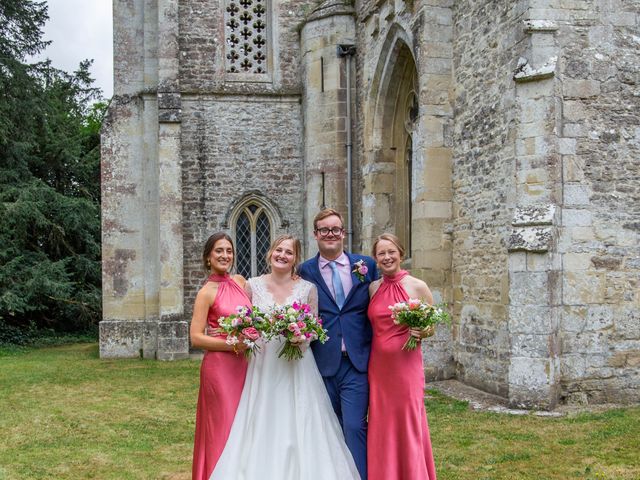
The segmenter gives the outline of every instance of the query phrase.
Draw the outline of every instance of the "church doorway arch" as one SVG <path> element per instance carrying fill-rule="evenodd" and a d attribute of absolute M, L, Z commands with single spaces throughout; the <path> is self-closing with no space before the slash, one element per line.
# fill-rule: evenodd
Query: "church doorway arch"
<path fill-rule="evenodd" d="M 412 195 L 415 190 L 415 146 L 419 144 L 419 88 L 417 68 L 403 31 L 398 29 L 389 35 L 385 48 L 386 56 L 381 58 L 377 74 L 372 84 L 368 111 L 365 120 L 365 158 L 363 169 L 365 181 L 363 193 L 363 247 L 366 252 L 376 236 L 383 232 L 393 232 L 401 239 L 410 258 L 412 251 Z"/>

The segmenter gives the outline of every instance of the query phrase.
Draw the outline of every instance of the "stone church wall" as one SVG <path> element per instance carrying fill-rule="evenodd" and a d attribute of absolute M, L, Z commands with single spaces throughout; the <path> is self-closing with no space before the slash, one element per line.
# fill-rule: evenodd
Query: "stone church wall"
<path fill-rule="evenodd" d="M 214 230 L 232 230 L 231 213 L 248 194 L 262 198 L 269 206 L 275 233 L 289 232 L 302 238 L 308 253 L 314 249 L 309 223 L 321 202 L 346 210 L 347 111 L 353 114 L 353 206 L 354 250 L 368 252 L 373 238 L 384 231 L 402 231 L 411 242 L 411 257 L 404 266 L 429 284 L 437 301 L 451 302 L 453 328 L 440 328 L 424 349 L 427 379 L 453 378 L 507 398 L 512 404 L 548 408 L 560 403 L 634 402 L 640 398 L 640 94 L 639 0 L 517 0 L 509 3 L 490 0 L 294 0 L 269 2 L 270 70 L 256 77 L 226 72 L 224 16 L 228 2 L 217 0 L 114 1 L 115 55 L 115 93 L 103 135 L 103 284 L 104 320 L 101 324 L 101 356 L 173 359 L 188 355 L 188 325 L 195 295 L 205 278 L 200 259 L 203 243 Z M 411 188 L 399 184 L 411 161 Z M 347 77 L 356 82 L 348 91 Z"/>
<path fill-rule="evenodd" d="M 190 318 L 195 295 L 205 277 L 200 261 L 202 246 L 210 234 L 218 230 L 230 230 L 228 219 L 231 207 L 248 192 L 257 192 L 274 205 L 281 215 L 276 221 L 275 234 L 288 232 L 303 238 L 302 224 L 304 201 L 302 147 L 302 128 L 299 27 L 312 1 L 270 1 L 271 10 L 267 16 L 269 33 L 273 41 L 269 44 L 271 61 L 268 76 L 257 81 L 246 76 L 236 77 L 225 72 L 225 0 L 187 0 L 180 2 L 180 86 L 182 93 L 182 127 L 185 318 Z"/>
<path fill-rule="evenodd" d="M 454 126 L 452 137 L 454 153 L 453 178 L 454 199 L 453 258 L 453 282 L 456 322 L 455 328 L 457 375 L 461 381 L 504 396 L 508 395 L 508 375 L 510 351 L 508 324 L 509 285 L 508 256 L 504 242 L 509 230 L 514 205 L 516 201 L 514 188 L 515 140 L 516 127 L 515 90 L 512 74 L 518 54 L 522 49 L 522 22 L 527 2 L 457 1 L 454 5 L 454 40 L 453 45 L 455 89 Z"/>
<path fill-rule="evenodd" d="M 276 205 L 281 215 L 274 226 L 277 234 L 287 232 L 302 238 L 302 215 L 304 203 L 304 190 L 302 186 L 302 152 L 301 137 L 302 123 L 299 97 L 240 97 L 236 96 L 224 97 L 201 96 L 183 100 L 182 160 L 183 186 L 185 313 L 185 318 L 190 318 L 194 298 L 205 277 L 201 262 L 202 247 L 208 236 L 216 231 L 231 228 L 225 222 L 233 205 L 249 192 L 258 192 Z"/>
<path fill-rule="evenodd" d="M 225 0 L 182 0 L 179 7 L 180 17 L 180 84 L 183 92 L 192 92 L 207 93 L 214 92 L 263 93 L 272 92 L 301 94 L 299 27 L 315 2 L 311 0 L 279 0 L 270 2 L 272 10 L 270 17 L 273 21 L 269 26 L 273 40 L 271 44 L 273 57 L 272 81 L 262 83 L 225 81 L 225 35 L 224 24 Z"/>
<path fill-rule="evenodd" d="M 640 2 L 614 0 L 609 2 L 575 1 L 568 8 L 555 10 L 554 20 L 559 27 L 556 36 L 561 55 L 557 72 L 561 80 L 562 110 L 559 124 L 561 133 L 559 148 L 563 168 L 562 225 L 559 232 L 558 250 L 562 257 L 563 275 L 560 329 L 560 347 L 561 395 L 564 401 L 583 403 L 626 402 L 637 401 L 640 396 L 640 180 L 640 98 L 638 94 L 640 78 Z"/>

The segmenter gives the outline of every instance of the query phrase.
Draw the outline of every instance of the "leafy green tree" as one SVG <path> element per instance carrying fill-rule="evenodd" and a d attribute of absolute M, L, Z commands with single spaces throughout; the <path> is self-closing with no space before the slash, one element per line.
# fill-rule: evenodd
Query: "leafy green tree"
<path fill-rule="evenodd" d="M 85 331 L 95 327 L 101 315 L 99 131 L 106 107 L 105 103 L 91 103 L 101 96 L 89 74 L 90 61 L 81 62 L 77 71 L 71 74 L 53 68 L 49 62 L 28 63 L 26 59 L 44 49 L 41 29 L 48 17 L 46 3 L 24 0 L 0 0 L 0 331 L 15 328 L 47 328 L 67 332 Z"/>

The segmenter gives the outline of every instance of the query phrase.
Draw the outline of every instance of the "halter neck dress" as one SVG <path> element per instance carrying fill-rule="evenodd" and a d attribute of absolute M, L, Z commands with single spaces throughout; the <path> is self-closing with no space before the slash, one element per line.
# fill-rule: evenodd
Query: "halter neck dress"
<path fill-rule="evenodd" d="M 391 317 L 390 305 L 408 300 L 409 296 L 400 281 L 409 274 L 403 270 L 392 276 L 384 276 L 380 286 L 370 300 L 368 314 L 373 330 L 373 336 L 368 373 L 370 387 L 368 437 L 368 480 L 410 479 L 415 480 L 436 480 L 436 474 L 424 402 L 424 388 L 425 384 L 421 348 L 406 352 L 402 348 L 409 335 L 409 329 L 405 326 L 396 325 Z"/>
<path fill-rule="evenodd" d="M 248 363 L 243 355 L 232 352 L 215 351 L 206 351 L 201 365 L 200 376 L 200 388 L 197 409 L 192 472 L 192 480 L 208 480 L 226 444 L 236 412 L 244 384 Z M 228 274 L 222 275 L 213 274 L 208 277 L 207 282 L 218 282 L 218 288 L 215 299 L 208 312 L 207 322 L 208 330 L 219 328 L 218 319 L 236 312 L 237 307 L 241 305 L 251 307 L 251 303 L 245 292 Z M 222 334 L 214 334 L 223 338 Z"/>

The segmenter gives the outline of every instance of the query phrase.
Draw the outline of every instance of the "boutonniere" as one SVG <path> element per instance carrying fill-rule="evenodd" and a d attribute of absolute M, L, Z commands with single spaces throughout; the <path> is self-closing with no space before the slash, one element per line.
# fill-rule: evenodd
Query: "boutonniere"
<path fill-rule="evenodd" d="M 364 260 L 360 260 L 351 265 L 354 267 L 352 271 L 352 273 L 356 275 L 360 281 L 360 282 L 364 282 L 365 276 L 368 272 L 368 268 L 364 262 Z"/>

